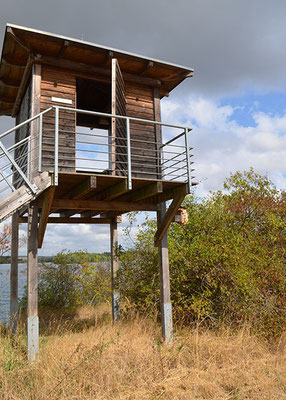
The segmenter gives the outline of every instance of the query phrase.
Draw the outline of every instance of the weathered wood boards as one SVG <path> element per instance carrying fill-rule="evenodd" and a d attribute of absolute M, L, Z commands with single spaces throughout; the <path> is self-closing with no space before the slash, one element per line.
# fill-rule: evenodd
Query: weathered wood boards
<path fill-rule="evenodd" d="M 29 204 L 34 197 L 39 195 L 42 192 L 48 187 L 51 186 L 52 179 L 48 172 L 44 172 L 33 180 L 33 183 L 37 186 L 37 190 L 35 195 L 24 185 L 12 193 L 0 202 L 0 222 L 4 221 L 7 218 L 22 208 L 26 205 Z"/>
<path fill-rule="evenodd" d="M 132 176 L 150 178 L 156 178 L 156 156 L 155 133 L 155 128 L 154 124 L 143 123 L 131 121 L 130 125 L 131 137 L 132 170 Z M 126 110 L 127 116 L 154 121 L 154 103 L 152 87 L 138 84 L 132 84 L 129 82 L 126 83 Z"/>
<path fill-rule="evenodd" d="M 68 106 L 64 103 L 60 103 L 60 99 L 66 100 L 70 102 L 69 107 L 76 108 L 76 78 L 74 73 L 69 73 L 61 69 L 57 69 L 47 66 L 42 66 L 41 93 L 41 112 L 51 106 Z M 76 116 L 74 112 L 60 110 L 59 123 L 59 171 L 75 171 L 75 166 L 76 152 L 75 148 L 76 128 Z M 54 168 L 55 132 L 55 112 L 52 111 L 43 117 L 43 133 L 42 156 L 42 164 L 43 170 L 51 170 Z"/>

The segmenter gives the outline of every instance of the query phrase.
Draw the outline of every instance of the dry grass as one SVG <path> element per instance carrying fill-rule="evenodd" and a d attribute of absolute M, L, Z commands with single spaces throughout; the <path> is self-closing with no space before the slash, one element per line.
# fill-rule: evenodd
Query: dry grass
<path fill-rule="evenodd" d="M 0 355 L 0 398 L 20 400 L 29 399 L 105 399 L 213 399 L 237 400 L 248 399 L 286 399 L 286 356 L 283 340 L 275 351 L 252 335 L 245 328 L 233 336 L 226 330 L 219 334 L 186 330 L 175 334 L 174 345 L 168 346 L 161 344 L 159 326 L 153 322 L 134 316 L 130 322 L 122 322 L 115 326 L 96 313 L 85 308 L 80 310 L 74 327 L 58 322 L 52 334 L 42 336 L 40 360 L 32 365 L 26 365 L 25 336 L 19 333 L 13 340 L 6 334 L 1 336 Z M 89 318 L 96 322 L 96 326 L 81 325 L 82 332 L 75 332 L 77 322 Z M 106 316 L 106 310 L 102 309 L 100 314 Z"/>

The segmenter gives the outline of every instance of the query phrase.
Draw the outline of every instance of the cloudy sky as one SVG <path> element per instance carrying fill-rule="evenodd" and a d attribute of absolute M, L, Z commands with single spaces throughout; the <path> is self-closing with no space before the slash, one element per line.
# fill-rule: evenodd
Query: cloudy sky
<path fill-rule="evenodd" d="M 79 1 L 69 0 L 1 0 L 0 37 L 3 38 L 5 26 L 8 22 L 77 38 L 191 67 L 195 70 L 194 77 L 187 80 L 172 92 L 169 98 L 163 100 L 163 121 L 194 126 L 191 138 L 194 149 L 195 175 L 200 184 L 196 190 L 199 196 L 205 196 L 209 191 L 221 188 L 223 180 L 232 171 L 249 169 L 252 165 L 257 172 L 268 173 L 279 188 L 286 188 L 286 26 L 285 22 L 286 10 L 285 0 L 154 0 L 139 1 L 135 0 L 83 0 Z M 62 249 L 87 249 L 91 251 L 104 251 L 109 249 L 108 228 L 104 226 L 54 226 L 50 225 L 46 234 L 42 254 L 53 254 Z M 0 131 L 14 123 L 8 118 L 0 117 Z"/>

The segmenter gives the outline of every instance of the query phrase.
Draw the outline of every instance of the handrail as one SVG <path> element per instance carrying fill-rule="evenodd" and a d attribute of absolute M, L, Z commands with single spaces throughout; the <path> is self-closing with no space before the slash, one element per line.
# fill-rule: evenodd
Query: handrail
<path fill-rule="evenodd" d="M 43 116 L 51 111 L 55 111 L 53 115 L 54 121 L 54 184 L 58 185 L 59 159 L 59 138 L 61 130 L 60 125 L 60 111 L 104 117 L 110 119 L 119 119 L 126 122 L 126 131 L 123 137 L 118 137 L 119 140 L 125 139 L 125 142 L 118 142 L 114 151 L 120 158 L 117 162 L 121 165 L 117 171 L 115 164 L 115 170 L 108 168 L 104 170 L 113 171 L 117 176 L 116 171 L 122 172 L 126 175 L 128 183 L 128 188 L 132 189 L 132 174 L 131 169 L 134 168 L 134 174 L 137 174 L 141 165 L 145 168 L 144 173 L 152 175 L 158 175 L 158 164 L 162 170 L 162 177 L 172 177 L 177 170 L 186 171 L 182 176 L 178 174 L 171 180 L 187 175 L 189 191 L 191 187 L 190 149 L 188 135 L 192 128 L 185 126 L 171 124 L 147 119 L 139 118 L 123 115 L 119 115 L 68 107 L 53 105 L 34 116 L 6 131 L 0 135 L 0 149 L 3 156 L 8 158 L 10 164 L 19 175 L 23 182 L 35 193 L 36 187 L 30 181 L 30 164 L 29 159 L 31 151 L 35 152 L 35 145 L 31 150 L 30 135 L 7 148 L 3 144 L 1 139 L 38 119 L 37 132 L 38 161 L 36 168 L 38 172 L 42 172 Z M 130 136 L 131 127 L 130 126 L 131 122 L 184 130 L 183 132 L 164 143 L 158 143 L 159 145 L 152 150 L 150 154 L 137 154 L 137 150 L 142 148 L 136 146 L 137 142 L 145 143 L 145 140 L 135 139 Z M 28 141 L 28 149 L 24 150 L 23 157 L 27 156 L 27 170 L 9 153 Z M 12 190 L 14 189 L 14 183 L 7 182 L 7 175 L 1 166 L 0 174 Z M 150 168 L 157 168 L 157 172 L 149 172 L 145 171 L 149 166 L 150 160 Z M 97 150 L 93 153 L 102 153 L 113 154 L 113 151 L 104 152 Z M 76 157 L 77 160 L 87 160 L 91 161 L 88 157 L 84 158 Z M 177 140 L 185 136 L 185 144 Z M 92 161 L 103 162 L 109 161 L 96 159 Z M 158 144 L 153 141 L 147 142 L 151 144 Z M 83 135 L 95 136 L 82 132 Z M 179 160 L 178 157 L 183 157 L 183 153 L 185 157 Z M 179 148 L 185 149 L 182 153 Z M 81 149 L 87 152 L 92 150 Z M 96 136 L 107 137 L 100 135 L 94 135 Z"/>
<path fill-rule="evenodd" d="M 56 106 L 52 106 L 52 108 L 56 108 L 68 111 L 72 111 L 85 114 L 92 115 L 107 117 L 112 118 L 122 119 L 129 120 L 137 122 L 147 123 L 149 124 L 175 128 L 182 129 L 188 129 L 188 131 L 192 131 L 192 128 L 184 126 L 168 124 L 162 122 L 143 119 L 138 118 L 134 117 L 112 114 L 105 113 L 86 110 L 72 108 L 70 107 Z"/>
<path fill-rule="evenodd" d="M 11 133 L 20 128 L 40 117 L 40 115 L 43 115 L 50 111 L 55 107 L 53 106 L 51 106 L 51 107 L 43 111 L 35 116 L 30 118 L 14 127 L 8 130 L 2 134 L 0 135 L 0 139 L 1 139 L 10 133 Z"/>

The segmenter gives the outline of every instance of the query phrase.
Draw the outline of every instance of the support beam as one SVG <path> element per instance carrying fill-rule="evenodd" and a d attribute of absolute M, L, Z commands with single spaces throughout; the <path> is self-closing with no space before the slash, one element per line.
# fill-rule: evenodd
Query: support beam
<path fill-rule="evenodd" d="M 9 322 L 10 324 L 10 328 L 13 334 L 15 333 L 17 328 L 18 314 L 18 257 L 19 235 L 19 228 L 18 213 L 14 213 L 12 217 L 12 226 L 11 249 L 11 258 L 10 281 L 10 318 Z"/>
<path fill-rule="evenodd" d="M 69 69 L 89 74 L 97 74 L 101 75 L 106 76 L 110 79 L 110 71 L 103 66 L 99 66 L 80 64 L 73 61 L 60 58 L 56 58 L 48 56 L 40 55 L 38 53 L 36 61 L 41 63 L 55 66 L 60 68 Z M 123 77 L 125 81 L 128 81 L 155 87 L 161 87 L 163 83 L 159 80 L 147 77 L 135 75 L 128 73 L 123 73 Z"/>
<path fill-rule="evenodd" d="M 87 195 L 97 187 L 97 177 L 93 176 L 89 176 L 86 180 L 82 182 L 75 187 L 69 192 L 61 198 L 73 199 L 74 200 L 83 198 Z M 75 214 L 77 214 L 77 212 L 73 211 L 66 211 L 64 212 L 60 212 L 61 217 L 66 218 L 67 218 Z"/>
<path fill-rule="evenodd" d="M 102 64 L 100 65 L 104 66 L 107 65 L 109 61 L 114 55 L 115 54 L 111 51 L 108 51 L 106 55 Z"/>
<path fill-rule="evenodd" d="M 42 246 L 43 241 L 46 228 L 48 222 L 48 218 L 50 213 L 55 191 L 55 186 L 53 186 L 47 189 L 44 197 L 44 201 L 40 216 L 39 226 L 38 233 L 38 248 L 41 248 Z"/>
<path fill-rule="evenodd" d="M 123 180 L 115 184 L 108 187 L 104 190 L 92 198 L 91 200 L 103 201 L 104 200 L 108 201 L 113 200 L 126 193 L 129 191 L 128 187 L 128 183 L 127 179 L 123 179 Z M 86 212 L 82 213 L 82 217 L 91 217 L 98 214 L 92 211 L 84 211 Z"/>
<path fill-rule="evenodd" d="M 102 201 L 80 200 L 70 200 L 54 199 L 52 206 L 52 209 L 83 210 L 81 211 L 88 210 L 97 210 L 98 212 L 103 211 L 117 211 L 121 212 L 123 209 L 125 212 L 132 211 L 156 211 L 156 205 L 148 203 L 134 202 L 126 202 L 120 201 L 116 202 Z M 39 205 L 42 206 L 42 199 Z"/>
<path fill-rule="evenodd" d="M 154 63 L 152 61 L 148 61 L 145 66 L 141 73 L 140 74 L 140 75 L 144 75 L 148 70 L 154 66 Z"/>
<path fill-rule="evenodd" d="M 23 94 L 26 88 L 27 83 L 30 76 L 30 74 L 32 66 L 32 61 L 30 57 L 27 61 L 23 75 L 20 86 L 19 87 L 16 99 L 14 103 L 14 105 L 11 116 L 12 116 L 14 119 L 17 114 L 21 103 Z"/>
<path fill-rule="evenodd" d="M 160 223 L 157 228 L 157 231 L 155 235 L 155 246 L 158 247 L 169 227 L 175 216 L 178 209 L 183 201 L 185 196 L 183 195 L 177 195 L 173 200 L 167 211 L 164 215 L 163 219 L 161 220 L 160 218 Z"/>
<path fill-rule="evenodd" d="M 116 254 L 117 249 L 118 245 L 118 235 L 117 224 L 115 220 L 116 219 L 113 219 L 110 225 L 110 240 L 111 262 L 111 279 L 112 301 L 112 316 L 113 322 L 118 322 L 120 319 L 120 294 L 115 288 L 115 282 L 116 276 L 119 266 L 118 260 Z"/>
<path fill-rule="evenodd" d="M 31 146 L 30 161 L 30 179 L 34 179 L 38 175 L 39 167 L 39 129 L 40 123 L 39 118 L 31 122 L 30 129 Z M 40 113 L 41 109 L 41 69 L 41 65 L 33 63 L 32 67 L 31 86 L 31 115 L 34 116 Z"/>
<path fill-rule="evenodd" d="M 39 330 L 38 307 L 38 235 L 38 208 L 37 199 L 34 202 L 30 203 L 28 215 L 28 244 L 27 248 L 28 252 L 27 257 L 28 273 L 27 277 L 28 297 L 28 301 L 27 314 L 28 318 L 27 323 L 28 349 L 28 361 L 31 363 L 37 359 L 39 352 Z"/>
<path fill-rule="evenodd" d="M 54 224 L 77 224 L 81 223 L 90 224 L 110 224 L 112 220 L 112 218 L 111 217 L 101 218 L 89 218 L 71 217 L 73 218 L 65 217 L 49 217 L 47 221 L 47 224 L 53 223 Z M 19 222 L 22 223 L 26 223 L 28 222 L 28 218 L 26 217 L 19 217 Z M 37 220 L 40 222 L 40 219 Z"/>
<path fill-rule="evenodd" d="M 176 187 L 172 189 L 170 189 L 162 193 L 158 194 L 158 195 L 156 199 L 158 203 L 162 203 L 175 198 L 175 197 L 179 195 L 185 196 L 190 193 L 188 193 L 188 185 L 186 184 L 181 184 L 181 185 Z"/>
<path fill-rule="evenodd" d="M 131 193 L 128 199 L 130 201 L 138 201 L 143 200 L 147 198 L 149 198 L 163 192 L 163 183 L 161 182 L 155 182 L 147 186 L 141 188 Z"/>
<path fill-rule="evenodd" d="M 64 40 L 63 44 L 60 51 L 59 50 L 58 56 L 59 58 L 64 56 L 65 53 L 70 44 L 69 41 L 65 40 Z"/>
<path fill-rule="evenodd" d="M 19 44 L 29 53 L 30 53 L 31 49 L 24 41 L 25 40 L 21 39 L 16 35 L 11 27 L 7 27 L 7 33 Z"/>
<path fill-rule="evenodd" d="M 165 342 L 168 344 L 172 343 L 173 339 L 173 329 L 172 312 L 172 308 L 170 296 L 170 287 L 169 264 L 168 240 L 166 231 L 159 245 L 159 262 L 160 284 L 160 294 L 161 314 L 162 334 Z M 161 223 L 162 224 L 166 211 L 166 206 L 164 202 L 158 206 L 157 217 L 158 230 Z"/>
<path fill-rule="evenodd" d="M 92 191 L 97 187 L 97 177 L 95 176 L 89 176 L 88 178 L 75 187 L 67 194 L 67 198 L 73 199 L 74 200 L 83 198 L 84 196 L 88 194 Z"/>

